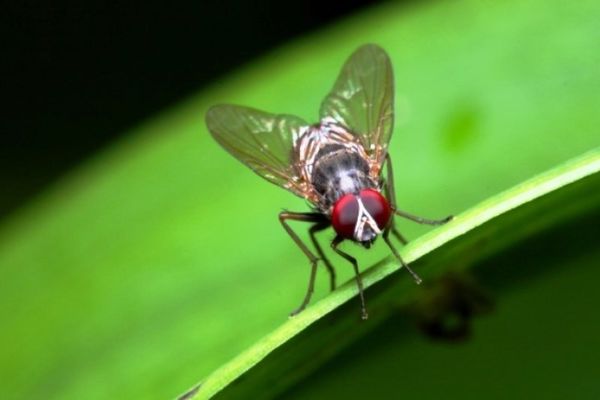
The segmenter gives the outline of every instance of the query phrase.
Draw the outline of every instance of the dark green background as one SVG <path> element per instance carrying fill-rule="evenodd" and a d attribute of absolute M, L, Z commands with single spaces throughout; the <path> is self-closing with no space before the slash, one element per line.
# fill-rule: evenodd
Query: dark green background
<path fill-rule="evenodd" d="M 295 3 L 292 10 L 283 3 L 271 0 L 255 3 L 236 0 L 178 0 L 169 2 L 149 0 L 144 3 L 58 0 L 49 2 L 35 1 L 5 2 L 0 17 L 2 97 L 3 108 L 0 123 L 0 218 L 7 215 L 93 153 L 107 146 L 126 131 L 157 112 L 196 92 L 201 87 L 290 40 L 373 3 L 373 0 L 349 0 L 342 2 L 308 0 Z"/>

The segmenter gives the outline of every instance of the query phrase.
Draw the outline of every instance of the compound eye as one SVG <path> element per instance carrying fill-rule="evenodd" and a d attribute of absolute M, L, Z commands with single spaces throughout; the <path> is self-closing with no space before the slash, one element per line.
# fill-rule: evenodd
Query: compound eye
<path fill-rule="evenodd" d="M 347 194 L 337 200 L 333 208 L 332 215 L 332 224 L 336 232 L 341 236 L 348 239 L 353 239 L 356 224 L 357 224 L 359 209 L 358 201 L 355 195 L 351 194 Z"/>
<path fill-rule="evenodd" d="M 382 230 L 386 227 L 389 222 L 392 212 L 388 202 L 379 191 L 371 189 L 363 189 L 359 195 L 361 200 L 365 208 L 377 224 L 379 229 Z"/>

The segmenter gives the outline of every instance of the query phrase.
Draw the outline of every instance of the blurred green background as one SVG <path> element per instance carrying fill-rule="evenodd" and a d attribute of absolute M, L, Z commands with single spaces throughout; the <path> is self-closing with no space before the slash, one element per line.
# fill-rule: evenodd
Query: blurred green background
<path fill-rule="evenodd" d="M 275 112 L 288 112 L 315 121 L 319 103 L 330 88 L 345 58 L 361 43 L 377 42 L 391 54 L 396 80 L 396 130 L 390 147 L 395 169 L 398 204 L 407 211 L 432 217 L 456 214 L 497 193 L 599 145 L 600 55 L 600 3 L 593 1 L 567 2 L 537 0 L 494 2 L 463 0 L 381 4 L 286 44 L 143 123 L 97 154 L 19 211 L 5 219 L 0 229 L 0 398 L 36 398 L 69 399 L 138 398 L 173 398 L 284 322 L 303 296 L 309 271 L 306 260 L 279 226 L 276 216 L 281 209 L 306 210 L 306 203 L 256 177 L 217 146 L 206 132 L 202 116 L 209 105 L 222 102 L 245 104 Z M 483 282 L 495 296 L 496 312 L 475 325 L 473 339 L 462 345 L 436 344 L 419 337 L 406 319 L 388 321 L 355 345 L 362 351 L 347 351 L 291 392 L 300 398 L 339 395 L 354 399 L 372 393 L 384 397 L 399 394 L 426 397 L 498 397 L 515 393 L 534 397 L 545 386 L 545 397 L 595 398 L 599 387 L 591 373 L 599 349 L 593 340 L 600 331 L 593 307 L 599 299 L 592 286 L 597 276 L 597 235 L 579 233 L 593 232 L 598 213 L 549 234 L 524 262 L 520 246 L 488 262 L 508 264 L 524 269 L 543 262 L 549 270 L 515 290 L 499 290 L 501 279 Z M 364 266 L 388 253 L 381 244 L 368 252 L 348 246 Z M 401 221 L 400 228 L 411 240 L 427 230 Z M 315 300 L 327 294 L 327 280 L 321 271 Z M 336 259 L 341 282 L 350 277 L 350 268 Z M 547 250 L 564 245 L 568 261 Z M 434 390 L 422 391 L 428 382 L 444 382 Z M 487 373 L 484 365 L 503 366 Z M 504 378 L 520 386 L 502 386 Z M 321 234 L 323 242 L 331 238 L 331 232 Z M 402 380 L 394 380 L 395 365 Z"/>

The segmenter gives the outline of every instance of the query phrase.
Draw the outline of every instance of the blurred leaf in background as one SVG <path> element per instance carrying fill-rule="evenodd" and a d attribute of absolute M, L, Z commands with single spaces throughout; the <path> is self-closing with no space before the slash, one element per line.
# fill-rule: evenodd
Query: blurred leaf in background
<path fill-rule="evenodd" d="M 0 398 L 173 398 L 284 322 L 303 294 L 308 276 L 308 263 L 280 227 L 275 214 L 281 209 L 306 210 L 304 202 L 262 181 L 219 148 L 207 134 L 202 118 L 209 105 L 222 102 L 244 104 L 269 111 L 293 113 L 315 121 L 319 103 L 331 86 L 341 64 L 354 49 L 365 42 L 376 42 L 390 53 L 396 78 L 397 126 L 391 145 L 399 204 L 408 211 L 432 217 L 457 214 L 491 196 L 598 146 L 600 79 L 598 72 L 600 2 L 592 1 L 568 2 L 535 0 L 496 2 L 464 0 L 400 4 L 390 3 L 364 12 L 280 49 L 146 123 L 94 158 L 0 227 Z M 406 338 L 387 337 L 385 328 L 373 331 L 365 343 L 378 342 L 372 354 L 350 352 L 334 362 L 340 378 L 323 385 L 332 370 L 307 382 L 297 394 L 302 397 L 340 393 L 346 381 L 370 383 L 386 379 L 379 395 L 402 389 L 404 395 L 420 394 L 423 378 L 409 382 L 411 370 L 402 370 L 402 384 L 394 385 L 393 367 L 404 360 L 423 360 L 414 370 L 421 375 L 445 365 L 436 375 L 452 383 L 428 396 L 465 394 L 470 370 L 481 367 L 478 345 L 488 352 L 526 354 L 510 345 L 527 337 L 539 349 L 564 356 L 581 335 L 597 334 L 597 325 L 568 325 L 578 317 L 577 308 L 553 314 L 550 300 L 581 299 L 592 281 L 590 270 L 598 256 L 586 251 L 579 258 L 575 242 L 572 260 L 544 273 L 525 290 L 508 295 L 486 327 L 475 326 L 475 341 L 467 348 L 443 349 L 417 337 L 402 319 L 387 327 L 407 331 Z M 532 329 L 530 316 L 501 313 L 529 301 L 540 320 L 552 318 L 556 325 L 573 327 L 568 340 Z M 570 372 L 574 389 L 589 397 L 595 384 L 579 371 L 574 357 L 567 370 L 555 363 L 559 376 Z M 387 254 L 381 244 L 368 252 L 355 250 L 363 267 Z M 498 379 L 498 369 L 472 387 L 474 397 Z M 530 269 L 516 249 L 499 261 Z M 504 363 L 507 369 L 522 367 L 514 376 L 526 376 L 537 363 Z M 412 240 L 426 230 L 404 222 L 399 228 Z M 509 338 L 494 326 L 518 323 L 524 327 Z M 388 366 L 386 375 L 371 374 L 357 364 Z M 321 272 L 315 299 L 327 295 L 327 281 Z M 578 240 L 576 232 L 547 241 L 553 244 Z M 337 263 L 342 280 L 351 276 L 344 264 Z M 538 292 L 535 302 L 526 294 Z M 580 320 L 595 319 L 587 313 Z M 599 350 L 590 346 L 588 356 Z"/>

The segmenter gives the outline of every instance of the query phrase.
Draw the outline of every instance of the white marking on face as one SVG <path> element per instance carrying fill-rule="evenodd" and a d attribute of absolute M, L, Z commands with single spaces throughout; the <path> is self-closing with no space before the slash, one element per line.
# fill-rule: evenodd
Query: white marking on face
<path fill-rule="evenodd" d="M 354 238 L 358 241 L 369 240 L 372 238 L 363 238 L 365 227 L 366 224 L 371 228 L 376 235 L 379 235 L 381 232 L 376 222 L 364 206 L 360 197 L 356 197 L 359 207 L 358 217 L 354 232 Z"/>

